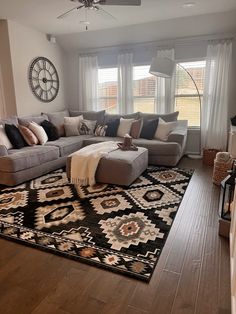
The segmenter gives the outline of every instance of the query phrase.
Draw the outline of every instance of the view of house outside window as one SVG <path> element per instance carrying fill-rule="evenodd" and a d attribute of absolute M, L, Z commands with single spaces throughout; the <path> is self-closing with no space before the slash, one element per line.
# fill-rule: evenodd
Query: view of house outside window
<path fill-rule="evenodd" d="M 98 70 L 98 87 L 99 105 L 99 109 L 101 110 L 105 109 L 107 112 L 112 113 L 118 113 L 117 97 L 118 95 L 118 69 L 116 68 L 102 68 Z"/>
<path fill-rule="evenodd" d="M 175 110 L 179 110 L 179 119 L 184 119 L 188 120 L 188 125 L 191 127 L 200 127 L 200 110 L 198 94 L 194 84 L 189 75 L 181 67 L 177 66 L 176 73 L 175 107 Z M 155 110 L 156 77 L 150 74 L 149 71 L 150 65 L 133 66 L 133 88 L 134 112 L 139 111 L 150 113 L 156 112 Z M 98 70 L 99 93 L 99 108 L 105 110 L 110 113 L 118 113 L 117 93 L 118 91 L 118 69 L 114 67 L 115 68 L 102 68 Z M 203 95 L 205 67 L 205 61 L 195 61 L 193 62 L 184 62 L 180 64 L 191 74 L 197 85 L 201 96 Z"/>
<path fill-rule="evenodd" d="M 155 99 L 156 81 L 156 77 L 152 75 L 149 73 L 150 65 L 145 65 L 141 66 L 134 66 L 133 69 L 133 85 L 134 107 L 134 112 L 139 111 L 144 112 L 151 113 L 155 112 Z"/>
<path fill-rule="evenodd" d="M 198 94 L 195 86 L 192 80 L 185 70 L 178 66 L 177 65 L 176 74 L 176 79 L 175 102 L 175 110 L 179 111 L 179 115 L 178 119 L 188 120 L 188 127 L 200 127 L 200 107 Z M 202 100 L 204 85 L 205 68 L 206 62 L 204 61 L 195 61 L 193 62 L 184 62 L 179 64 L 182 66 L 190 73 L 194 80 L 199 90 L 200 96 Z"/>

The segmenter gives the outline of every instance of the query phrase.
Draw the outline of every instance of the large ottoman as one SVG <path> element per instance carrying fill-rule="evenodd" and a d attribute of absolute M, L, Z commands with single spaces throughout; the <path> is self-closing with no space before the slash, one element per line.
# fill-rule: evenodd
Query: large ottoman
<path fill-rule="evenodd" d="M 148 150 L 139 146 L 137 151 L 124 151 L 119 149 L 111 152 L 100 160 L 96 173 L 96 182 L 114 184 L 128 186 L 137 179 L 148 166 Z M 70 167 L 71 157 L 67 157 L 67 174 L 70 178 Z"/>

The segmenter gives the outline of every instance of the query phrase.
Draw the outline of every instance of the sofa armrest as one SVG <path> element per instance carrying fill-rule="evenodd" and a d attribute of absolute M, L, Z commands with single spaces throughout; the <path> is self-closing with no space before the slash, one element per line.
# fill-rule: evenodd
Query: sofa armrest
<path fill-rule="evenodd" d="M 0 157 L 2 157 L 8 155 L 8 153 L 7 149 L 4 145 L 0 145 Z"/>
<path fill-rule="evenodd" d="M 167 141 L 170 142 L 175 142 L 179 144 L 181 147 L 183 153 L 184 150 L 186 145 L 187 135 L 187 127 L 188 125 L 186 120 L 179 120 L 177 125 L 175 129 L 169 134 Z"/>

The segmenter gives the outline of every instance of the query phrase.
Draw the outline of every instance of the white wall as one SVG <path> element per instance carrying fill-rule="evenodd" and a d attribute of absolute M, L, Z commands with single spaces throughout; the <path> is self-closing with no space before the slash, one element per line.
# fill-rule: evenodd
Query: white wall
<path fill-rule="evenodd" d="M 65 85 L 65 54 L 58 44 L 50 43 L 47 39 L 46 35 L 31 28 L 23 26 L 12 21 L 8 21 L 8 25 L 10 44 L 10 50 L 12 62 L 17 111 L 17 115 L 22 115 L 37 114 L 43 112 L 56 111 L 67 107 Z M 53 62 L 58 72 L 60 83 L 60 87 L 58 95 L 52 102 L 46 103 L 41 102 L 32 94 L 28 81 L 28 71 L 31 61 L 38 56 L 44 56 Z"/>

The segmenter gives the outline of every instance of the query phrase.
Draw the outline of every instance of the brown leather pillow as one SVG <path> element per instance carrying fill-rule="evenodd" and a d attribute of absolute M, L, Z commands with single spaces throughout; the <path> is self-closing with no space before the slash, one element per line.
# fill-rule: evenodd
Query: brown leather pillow
<path fill-rule="evenodd" d="M 132 123 L 130 132 L 130 136 L 135 139 L 136 139 L 140 137 L 140 134 L 142 129 L 143 123 L 143 119 L 140 119 L 136 120 Z"/>
<path fill-rule="evenodd" d="M 25 126 L 21 125 L 19 125 L 18 128 L 26 143 L 30 146 L 37 145 L 39 143 L 38 139 L 35 135 L 30 129 Z"/>

